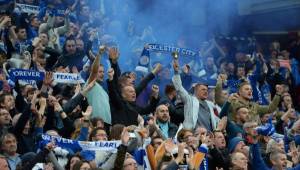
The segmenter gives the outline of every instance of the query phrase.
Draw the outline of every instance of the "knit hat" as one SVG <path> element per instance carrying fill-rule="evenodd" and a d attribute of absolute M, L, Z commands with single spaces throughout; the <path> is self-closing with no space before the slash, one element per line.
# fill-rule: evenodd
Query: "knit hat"
<path fill-rule="evenodd" d="M 244 141 L 244 139 L 240 137 L 236 137 L 232 138 L 229 142 L 228 147 L 230 153 L 232 153 L 237 145 L 238 145 L 239 142 Z"/>

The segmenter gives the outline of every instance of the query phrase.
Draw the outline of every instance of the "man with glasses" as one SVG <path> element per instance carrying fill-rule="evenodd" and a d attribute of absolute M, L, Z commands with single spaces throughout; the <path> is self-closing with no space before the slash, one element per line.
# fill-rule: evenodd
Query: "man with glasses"
<path fill-rule="evenodd" d="M 106 141 L 108 140 L 106 131 L 105 130 L 105 129 L 99 127 L 94 129 L 93 130 L 90 135 L 90 140 L 93 141 Z"/>

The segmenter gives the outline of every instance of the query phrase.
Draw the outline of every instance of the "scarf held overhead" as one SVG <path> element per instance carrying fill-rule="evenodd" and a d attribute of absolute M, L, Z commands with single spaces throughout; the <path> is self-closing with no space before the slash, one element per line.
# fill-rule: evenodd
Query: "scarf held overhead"
<path fill-rule="evenodd" d="M 164 44 L 147 44 L 149 45 L 145 46 L 143 50 L 139 60 L 138 65 L 135 69 L 137 71 L 144 72 L 142 73 L 147 73 L 148 71 L 151 58 L 150 57 L 150 52 L 162 52 L 169 53 L 176 52 L 180 55 L 184 56 L 188 56 L 192 57 L 197 55 L 198 53 L 192 50 L 185 48 L 181 48 L 170 45 Z"/>
<path fill-rule="evenodd" d="M 41 72 L 33 70 L 19 69 L 11 69 L 9 73 L 9 79 L 13 81 L 20 80 L 37 80 L 41 81 L 44 80 L 45 74 L 44 72 Z M 85 82 L 81 77 L 79 74 L 69 73 L 55 73 L 54 72 L 53 77 L 54 82 L 59 83 L 67 83 L 74 84 L 81 83 L 85 83 Z"/>
<path fill-rule="evenodd" d="M 49 142 L 55 142 L 56 145 L 62 148 L 74 150 L 86 150 L 97 151 L 95 150 L 111 152 L 116 153 L 117 151 L 118 146 L 121 144 L 121 141 L 98 141 L 94 142 L 86 141 L 80 141 L 63 138 L 54 136 L 51 136 L 46 134 L 42 134 L 41 139 L 42 137 L 41 143 L 45 144 Z"/>

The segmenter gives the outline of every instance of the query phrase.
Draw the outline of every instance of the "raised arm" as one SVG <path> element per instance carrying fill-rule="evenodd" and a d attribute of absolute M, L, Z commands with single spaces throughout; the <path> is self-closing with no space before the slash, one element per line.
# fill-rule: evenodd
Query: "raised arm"
<path fill-rule="evenodd" d="M 259 104 L 258 109 L 258 113 L 260 114 L 264 114 L 274 112 L 277 108 L 284 90 L 282 85 L 276 85 L 276 94 L 273 99 L 271 103 L 267 106 L 260 106 Z"/>
<path fill-rule="evenodd" d="M 253 167 L 256 167 L 257 169 L 264 170 L 269 170 L 269 169 L 262 158 L 260 151 L 260 148 L 257 140 L 257 136 L 256 135 L 252 135 L 254 143 L 250 149 L 252 154 L 252 159 Z"/>
<path fill-rule="evenodd" d="M 162 67 L 162 66 L 159 62 L 155 67 L 151 72 L 152 73 L 147 74 L 145 78 L 143 78 L 139 84 L 135 88 L 137 96 L 139 96 L 139 95 L 147 86 L 150 81 L 154 79 L 156 74 L 159 73 Z"/>
<path fill-rule="evenodd" d="M 111 66 L 114 70 L 114 78 L 113 76 L 114 81 L 118 81 L 119 76 L 120 78 L 121 72 L 120 68 L 118 64 L 119 55 L 120 57 L 119 50 L 116 48 L 109 48 L 109 60 L 111 64 Z"/>
<path fill-rule="evenodd" d="M 70 27 L 70 21 L 69 16 L 70 10 L 68 9 L 67 8 L 65 12 L 65 16 L 64 25 L 62 26 L 57 28 L 57 32 L 59 35 L 63 35 L 69 31 Z"/>
<path fill-rule="evenodd" d="M 54 27 L 55 17 L 50 15 L 49 14 L 47 21 L 47 23 L 44 23 L 40 25 L 39 29 L 39 33 L 45 32 L 46 33 L 51 29 Z"/>
<path fill-rule="evenodd" d="M 123 107 L 123 103 L 121 97 L 118 92 L 118 88 L 117 84 L 113 81 L 114 75 L 114 71 L 111 67 L 108 72 L 108 75 L 109 79 L 107 81 L 108 88 L 108 92 L 110 100 L 110 102 L 114 107 L 118 109 L 119 107 L 119 109 Z"/>
<path fill-rule="evenodd" d="M 221 106 L 226 102 L 223 96 L 222 95 L 222 90 L 223 90 L 222 86 L 225 81 L 226 81 L 227 77 L 228 76 L 224 74 L 220 74 L 218 77 L 217 82 L 215 89 L 215 101 L 217 105 Z"/>
<path fill-rule="evenodd" d="M 95 59 L 91 67 L 91 72 L 87 82 L 88 84 L 97 78 L 97 76 L 100 64 L 100 58 L 101 56 L 104 52 L 105 48 L 104 46 L 100 46 L 99 49 L 99 50 L 98 54 L 97 54 Z"/>
<path fill-rule="evenodd" d="M 181 98 L 184 103 L 187 103 L 188 98 L 189 94 L 188 93 L 184 88 L 182 85 L 181 78 L 179 72 L 179 65 L 178 61 L 174 60 L 176 61 L 173 61 L 173 68 L 175 73 L 172 79 L 172 81 L 176 90 L 179 94 Z"/>

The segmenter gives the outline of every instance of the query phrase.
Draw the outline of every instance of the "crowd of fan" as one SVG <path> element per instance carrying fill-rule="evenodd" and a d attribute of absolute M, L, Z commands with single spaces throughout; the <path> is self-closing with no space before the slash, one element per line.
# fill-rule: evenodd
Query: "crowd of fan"
<path fill-rule="evenodd" d="M 289 169 L 299 169 L 300 122 L 299 117 L 300 99 L 297 93 L 299 86 L 299 40 L 292 41 L 289 47 L 281 51 L 273 46 L 265 51 L 258 48 L 258 52 L 252 57 L 240 52 L 231 54 L 228 50 L 219 48 L 220 56 L 207 54 L 197 62 L 185 63 L 180 67 L 178 59 L 173 59 L 172 68 L 173 75 L 159 63 L 139 81 L 135 72 L 122 72 L 118 64 L 119 58 L 131 58 L 119 54 L 118 48 L 108 45 L 99 47 L 95 42 L 97 35 L 94 27 L 86 22 L 93 18 L 86 0 L 79 0 L 69 6 L 63 16 L 57 14 L 51 7 L 39 15 L 18 13 L 1 14 L 0 19 L 1 42 L 0 111 L 0 170 L 31 169 L 81 170 L 94 169 L 120 169 L 125 170 L 144 169 L 147 163 L 149 169 L 165 170 L 188 169 L 235 170 L 256 169 L 272 169 L 276 170 Z M 50 142 L 43 145 L 39 142 L 43 133 L 54 136 L 81 141 L 122 141 L 116 154 L 99 150 L 93 151 L 67 149 Z M 9 71 L 15 68 L 45 72 L 44 81 L 10 80 Z M 84 84 L 66 84 L 53 81 L 53 72 L 77 73 L 87 82 Z M 104 53 L 108 56 L 110 68 L 106 70 L 102 64 Z M 279 59 L 287 60 L 291 64 L 283 67 Z M 139 154 L 140 148 L 144 148 L 147 159 Z M 97 54 L 91 49 L 97 45 Z M 103 28 L 110 21 L 102 22 Z M 214 81 L 215 87 L 207 86 Z M 196 68 L 197 63 L 202 63 L 201 67 Z M 101 34 L 105 35 L 104 28 Z"/>

